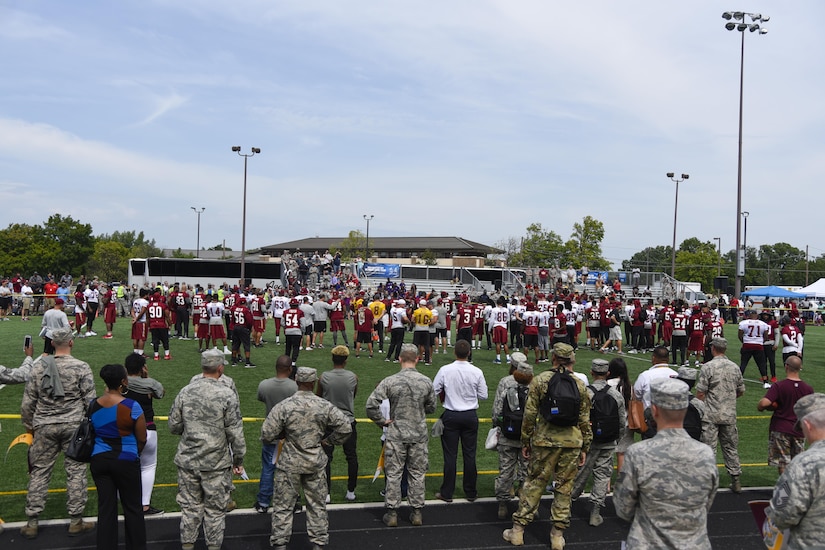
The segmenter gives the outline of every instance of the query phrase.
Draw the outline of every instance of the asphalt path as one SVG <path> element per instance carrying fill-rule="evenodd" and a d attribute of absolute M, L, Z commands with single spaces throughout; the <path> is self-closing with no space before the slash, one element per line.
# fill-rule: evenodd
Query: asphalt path
<path fill-rule="evenodd" d="M 494 498 L 484 498 L 472 503 L 459 499 L 450 504 L 439 501 L 427 501 L 424 511 L 424 527 L 412 527 L 408 521 L 409 509 L 403 506 L 399 513 L 399 525 L 395 529 L 384 526 L 381 520 L 384 510 L 380 503 L 332 505 L 328 507 L 330 524 L 330 549 L 357 550 L 384 549 L 398 550 L 411 549 L 448 550 L 512 548 L 500 535 L 511 522 L 497 519 L 497 504 Z M 729 550 L 750 550 L 764 547 L 747 504 L 749 500 L 769 499 L 773 488 L 744 489 L 738 496 L 725 489 L 718 492 L 708 519 L 708 528 L 713 548 Z M 603 514 L 605 522 L 599 527 L 588 526 L 590 506 L 586 494 L 574 502 L 571 527 L 565 532 L 568 549 L 619 549 L 630 525 L 617 518 L 609 496 Z M 18 532 L 23 523 L 9 523 L 0 538 L 1 547 L 28 550 L 95 549 L 94 531 L 81 537 L 71 538 L 66 535 L 67 520 L 42 521 L 38 539 L 24 540 Z M 223 550 L 268 550 L 271 517 L 250 509 L 232 511 L 227 517 Z M 180 548 L 179 533 L 179 512 L 147 518 L 148 548 L 152 550 L 176 550 Z M 548 548 L 550 527 L 549 510 L 551 498 L 546 496 L 540 507 L 539 518 L 526 528 L 523 548 Z M 311 546 L 306 533 L 304 513 L 296 515 L 289 550 L 309 550 Z M 197 550 L 206 548 L 201 536 L 196 546 Z M 514 511 L 515 500 L 510 503 Z"/>

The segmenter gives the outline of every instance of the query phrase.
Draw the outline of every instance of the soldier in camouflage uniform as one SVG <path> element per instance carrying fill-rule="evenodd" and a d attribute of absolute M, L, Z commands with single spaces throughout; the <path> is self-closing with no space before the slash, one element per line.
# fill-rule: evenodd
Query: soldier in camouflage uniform
<path fill-rule="evenodd" d="M 43 356 L 34 363 L 23 397 L 21 409 L 22 422 L 27 431 L 33 434 L 33 442 L 29 452 L 30 476 L 25 511 L 29 522 L 20 530 L 23 537 L 33 539 L 38 534 L 38 515 L 44 510 L 50 478 L 58 453 L 64 452 L 89 403 L 96 395 L 93 375 L 88 364 L 71 356 L 73 341 L 72 330 L 68 327 L 52 331 L 52 342 L 55 348 L 54 356 Z M 67 510 L 72 519 L 69 528 L 69 535 L 79 535 L 94 528 L 94 523 L 84 522 L 82 517 L 87 500 L 87 481 L 86 464 L 65 458 L 64 464 L 67 480 Z"/>
<path fill-rule="evenodd" d="M 794 412 L 809 446 L 807 450 L 793 458 L 777 481 L 771 502 L 765 513 L 779 530 L 789 529 L 790 533 L 784 547 L 788 550 L 796 550 L 804 548 L 822 548 L 825 540 L 825 479 L 822 474 L 825 463 L 825 393 L 813 393 L 800 398 L 794 406 Z"/>
<path fill-rule="evenodd" d="M 387 427 L 384 447 L 384 467 L 386 478 L 385 504 L 388 510 L 383 519 L 386 526 L 397 527 L 397 510 L 402 502 L 401 483 L 404 467 L 407 467 L 409 480 L 408 501 L 412 509 L 410 520 L 413 525 L 420 526 L 423 522 L 422 514 L 425 498 L 425 475 L 428 469 L 428 430 L 425 417 L 436 410 L 437 403 L 431 379 L 415 370 L 419 352 L 414 344 L 402 344 L 399 356 L 401 367 L 399 372 L 382 380 L 368 398 L 366 404 L 366 415 L 380 427 Z M 384 399 L 390 400 L 390 418 L 384 418 L 379 407 Z"/>
<path fill-rule="evenodd" d="M 717 490 L 718 472 L 715 462 L 715 453 L 706 445 L 691 438 L 682 427 L 690 396 L 687 384 L 675 378 L 662 378 L 652 381 L 650 388 L 651 406 L 658 430 L 655 437 L 631 445 L 627 450 L 614 494 L 613 501 L 618 517 L 632 522 L 626 543 L 627 550 L 640 549 L 685 548 L 707 550 L 711 548 L 707 532 L 707 517 Z"/>
<path fill-rule="evenodd" d="M 617 441 L 623 438 L 627 423 L 627 414 L 623 396 L 612 386 L 606 382 L 609 375 L 609 363 L 602 359 L 593 359 L 591 365 L 591 374 L 594 382 L 586 389 L 591 400 L 595 394 L 594 390 L 599 391 L 608 386 L 607 394 L 616 401 L 619 431 L 616 439 L 609 441 L 597 441 L 595 436 L 585 463 L 578 473 L 573 485 L 572 499 L 576 499 L 582 492 L 588 478 L 592 473 L 593 481 L 590 496 L 590 500 L 592 507 L 589 524 L 596 527 L 604 522 L 599 510 L 604 506 L 606 494 L 613 471 L 613 455 L 617 446 Z"/>
<path fill-rule="evenodd" d="M 499 381 L 492 408 L 492 418 L 493 424 L 499 427 L 499 432 L 497 449 L 499 462 L 499 473 L 495 481 L 495 492 L 498 503 L 498 519 L 505 519 L 509 516 L 508 503 L 513 496 L 516 482 L 522 484 L 526 476 L 527 462 L 521 452 L 521 433 L 513 434 L 509 437 L 502 432 L 501 427 L 504 420 L 503 414 L 505 399 L 509 404 L 510 410 L 516 410 L 518 403 L 518 388 L 522 385 L 529 385 L 533 377 L 533 369 L 529 363 L 526 355 L 520 352 L 513 352 L 510 359 L 510 374 Z"/>
<path fill-rule="evenodd" d="M 740 479 L 741 469 L 738 451 L 739 436 L 736 421 L 736 399 L 742 396 L 745 392 L 744 380 L 739 366 L 725 356 L 728 342 L 723 338 L 714 338 L 709 345 L 714 359 L 705 363 L 701 368 L 696 386 L 696 397 L 705 403 L 705 412 L 702 422 L 702 442 L 708 445 L 716 452 L 717 442 L 721 445 L 726 470 L 731 477 L 731 490 L 736 493 L 742 492 Z"/>
<path fill-rule="evenodd" d="M 322 445 L 340 445 L 350 436 L 352 428 L 349 421 L 343 412 L 328 401 L 313 394 L 318 375 L 314 368 L 298 367 L 295 379 L 298 386 L 297 393 L 275 405 L 263 423 L 261 439 L 266 444 L 276 444 L 278 439 L 285 439 L 276 466 L 270 544 L 277 550 L 285 550 L 291 536 L 295 501 L 303 488 L 307 506 L 307 532 L 315 550 L 322 549 L 329 541 L 328 531 L 329 527 L 325 501 L 327 493 L 326 471 L 327 455 Z"/>
<path fill-rule="evenodd" d="M 522 426 L 522 454 L 529 460 L 527 477 L 520 491 L 518 509 L 513 515 L 513 527 L 504 531 L 503 538 L 514 545 L 523 545 L 524 527 L 532 521 L 537 513 L 540 500 L 549 482 L 555 480 L 554 498 L 551 510 L 552 526 L 550 540 L 552 550 L 564 549 L 565 542 L 563 533 L 570 523 L 572 485 L 578 469 L 584 463 L 592 441 L 592 433 L 589 421 L 590 401 L 585 385 L 574 376 L 581 398 L 578 424 L 573 426 L 557 426 L 546 421 L 539 413 L 539 407 L 547 391 L 549 381 L 552 377 L 561 375 L 572 376 L 564 371 L 575 362 L 575 354 L 572 346 L 562 343 L 555 343 L 552 350 L 552 369 L 535 376 L 530 384 Z"/>
<path fill-rule="evenodd" d="M 173 404 L 168 421 L 170 433 L 181 436 L 174 462 L 178 468 L 178 493 L 176 499 L 181 509 L 181 541 L 183 550 L 192 550 L 202 523 L 208 550 L 220 550 L 224 536 L 226 508 L 230 498 L 232 486 L 232 474 L 240 475 L 244 473 L 243 461 L 246 450 L 238 397 L 226 384 L 220 381 L 226 361 L 222 352 L 217 349 L 209 349 L 201 355 L 202 376 L 197 377 L 180 391 Z"/>

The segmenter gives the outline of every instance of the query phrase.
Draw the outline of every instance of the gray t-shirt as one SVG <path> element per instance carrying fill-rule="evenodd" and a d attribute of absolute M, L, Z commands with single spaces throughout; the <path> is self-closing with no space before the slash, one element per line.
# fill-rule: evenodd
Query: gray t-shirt
<path fill-rule="evenodd" d="M 280 378 L 275 377 L 263 380 L 259 384 L 257 394 L 257 399 L 265 404 L 266 410 L 266 416 L 268 416 L 272 408 L 277 404 L 297 392 L 297 385 L 295 381 L 289 378 Z"/>
<path fill-rule="evenodd" d="M 333 404 L 345 414 L 350 422 L 355 422 L 354 409 L 354 398 L 358 382 L 357 377 L 353 372 L 342 368 L 338 368 L 321 374 L 319 382 L 321 390 L 321 396 Z"/>

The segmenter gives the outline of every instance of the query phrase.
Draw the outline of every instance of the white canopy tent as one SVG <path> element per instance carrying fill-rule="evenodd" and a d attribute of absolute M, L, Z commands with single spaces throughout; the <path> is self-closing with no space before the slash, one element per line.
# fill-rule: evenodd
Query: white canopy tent
<path fill-rule="evenodd" d="M 810 285 L 795 291 L 800 294 L 803 294 L 808 297 L 825 298 L 825 278 L 821 278 Z"/>

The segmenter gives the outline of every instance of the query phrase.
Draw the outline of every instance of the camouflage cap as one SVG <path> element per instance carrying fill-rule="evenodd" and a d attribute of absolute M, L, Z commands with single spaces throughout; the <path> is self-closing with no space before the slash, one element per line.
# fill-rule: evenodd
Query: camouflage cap
<path fill-rule="evenodd" d="M 216 348 L 212 348 L 205 351 L 201 354 L 201 367 L 217 367 L 228 363 L 222 351 Z"/>
<path fill-rule="evenodd" d="M 343 345 L 338 345 L 333 347 L 331 351 L 332 356 L 333 355 L 347 357 L 351 354 L 348 347 Z"/>
<path fill-rule="evenodd" d="M 656 405 L 660 408 L 670 410 L 676 410 L 687 409 L 690 397 L 688 384 L 680 380 L 672 378 L 664 378 L 653 381 L 650 386 L 651 400 L 652 404 Z"/>
<path fill-rule="evenodd" d="M 298 367 L 297 370 L 295 380 L 298 383 L 311 383 L 317 381 L 317 373 L 316 369 L 308 367 Z"/>
<path fill-rule="evenodd" d="M 574 357 L 574 348 L 568 344 L 562 343 L 557 343 L 553 345 L 552 351 L 554 355 L 561 358 L 570 358 Z"/>
<path fill-rule="evenodd" d="M 526 361 L 516 363 L 516 372 L 520 373 L 526 376 L 533 376 L 533 368 L 531 364 Z"/>
<path fill-rule="evenodd" d="M 697 369 L 685 366 L 683 366 L 678 368 L 676 379 L 687 381 L 695 381 L 697 377 Z"/>
<path fill-rule="evenodd" d="M 797 419 L 796 428 L 801 430 L 801 422 L 804 417 L 811 413 L 820 409 L 825 408 L 825 394 L 821 393 L 812 393 L 804 396 L 797 401 L 793 409 Z"/>
<path fill-rule="evenodd" d="M 511 365 L 518 365 L 519 363 L 523 363 L 528 361 L 527 357 L 524 353 L 520 352 L 515 352 L 510 355 L 510 361 L 509 361 Z"/>
<path fill-rule="evenodd" d="M 591 372 L 599 374 L 606 374 L 609 370 L 609 364 L 607 360 L 601 359 L 593 359 L 591 363 Z"/>
<path fill-rule="evenodd" d="M 73 340 L 73 332 L 71 328 L 67 327 L 63 327 L 53 330 L 52 333 L 51 340 L 54 345 L 65 345 Z"/>

